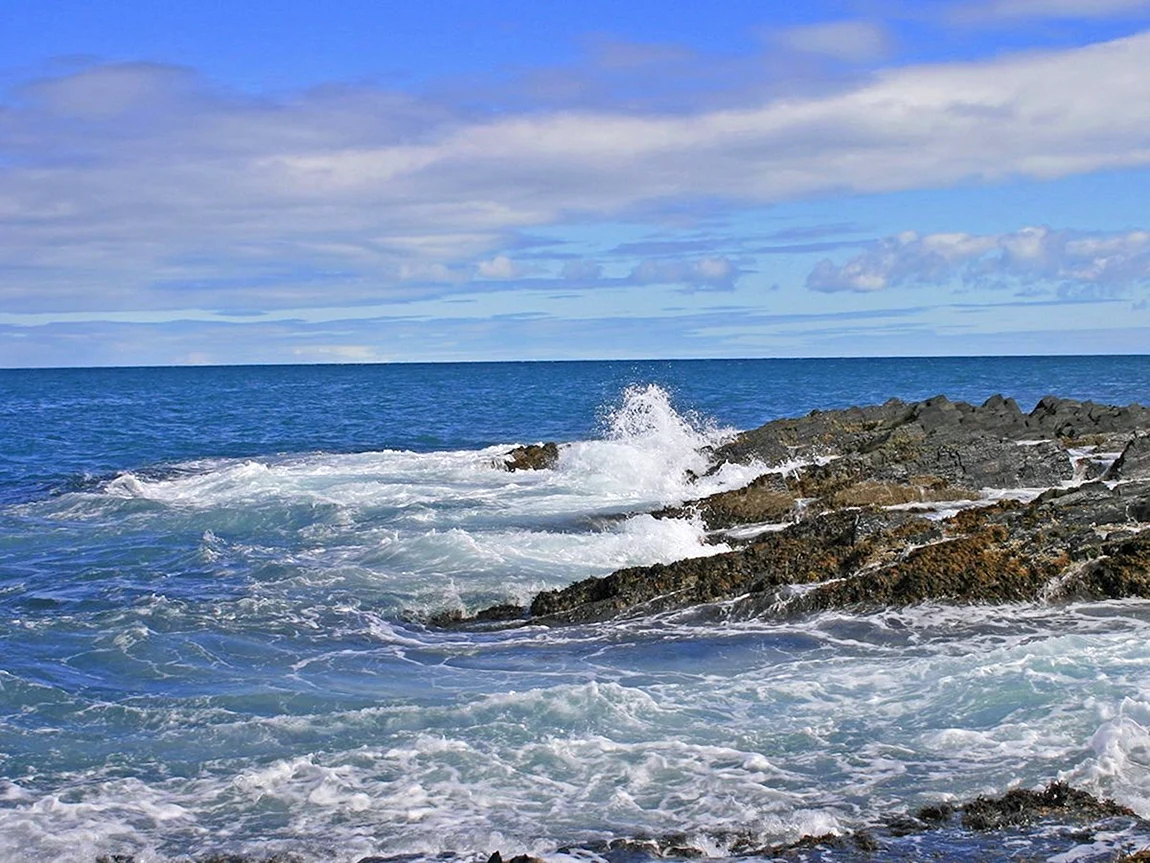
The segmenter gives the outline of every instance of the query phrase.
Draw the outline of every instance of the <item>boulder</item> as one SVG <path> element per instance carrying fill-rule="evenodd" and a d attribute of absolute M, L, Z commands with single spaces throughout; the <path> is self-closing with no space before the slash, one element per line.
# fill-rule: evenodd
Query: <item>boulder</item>
<path fill-rule="evenodd" d="M 553 442 L 539 444 L 533 444 L 517 447 L 506 453 L 502 461 L 498 463 L 509 471 L 551 469 L 555 467 L 559 458 L 559 446 Z"/>
<path fill-rule="evenodd" d="M 1150 479 L 1150 435 L 1138 435 L 1129 441 L 1119 456 L 1110 467 L 1104 476 L 1105 480 L 1145 480 Z"/>

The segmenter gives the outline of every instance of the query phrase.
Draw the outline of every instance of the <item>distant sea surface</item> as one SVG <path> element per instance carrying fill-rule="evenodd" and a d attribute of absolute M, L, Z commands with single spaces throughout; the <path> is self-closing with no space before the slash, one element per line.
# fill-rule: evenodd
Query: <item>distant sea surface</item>
<path fill-rule="evenodd" d="M 856 829 L 922 805 L 1063 779 L 1150 815 L 1150 606 L 1142 602 L 956 609 L 925 607 L 863 615 L 831 613 L 785 622 L 679 614 L 568 628 L 476 632 L 435 630 L 420 622 L 436 611 L 527 601 L 535 592 L 624 567 L 715 553 L 698 521 L 650 518 L 647 511 L 749 481 L 752 468 L 687 482 L 706 467 L 705 447 L 772 419 L 832 408 L 941 394 L 978 403 L 1000 392 L 1029 410 L 1044 394 L 1116 404 L 1150 403 L 1150 356 L 600 362 L 28 370 L 0 370 L 0 861 L 89 861 L 109 853 L 149 861 L 212 853 L 293 854 L 305 861 L 354 861 L 371 854 L 484 859 L 493 850 L 564 858 L 563 849 L 613 838 L 683 832 L 717 858 L 733 833 L 750 833 L 764 844 Z M 548 440 L 567 442 L 556 470 L 508 473 L 497 464 L 512 445 Z"/>

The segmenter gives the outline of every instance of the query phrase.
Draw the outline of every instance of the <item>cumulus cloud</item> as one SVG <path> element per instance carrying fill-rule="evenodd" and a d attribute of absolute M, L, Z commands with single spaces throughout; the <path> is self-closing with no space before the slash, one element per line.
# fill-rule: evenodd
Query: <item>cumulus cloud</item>
<path fill-rule="evenodd" d="M 146 64 L 111 64 L 25 85 L 0 105 L 0 302 L 8 311 L 277 308 L 399 300 L 467 289 L 466 279 L 511 278 L 498 256 L 526 229 L 608 219 L 640 220 L 697 202 L 747 208 L 828 192 L 872 193 L 1023 176 L 1048 177 L 1150 164 L 1150 113 L 1131 108 L 1150 103 L 1149 33 L 1090 46 L 981 61 L 896 68 L 831 94 L 763 100 L 750 106 L 645 113 L 610 109 L 508 111 L 491 115 L 369 87 L 329 87 L 282 97 L 259 99 L 209 86 L 192 71 Z M 736 268 L 703 249 L 695 264 L 640 264 L 633 279 L 712 287 L 730 285 Z"/>
<path fill-rule="evenodd" d="M 476 272 L 479 278 L 490 280 L 503 280 L 516 278 L 522 274 L 521 268 L 506 255 L 498 255 L 488 260 L 480 261 L 476 267 Z"/>
<path fill-rule="evenodd" d="M 817 264 L 806 279 L 808 289 L 824 292 L 869 292 L 910 285 L 937 285 L 955 282 L 971 285 L 1056 286 L 1065 297 L 1079 297 L 1113 293 L 1150 280 L 1150 231 L 1140 230 L 1107 234 L 1052 230 L 1046 227 L 1027 227 L 1015 232 L 990 235 L 955 233 L 920 234 L 908 232 L 879 240 L 873 247 L 839 265 L 826 258 Z"/>

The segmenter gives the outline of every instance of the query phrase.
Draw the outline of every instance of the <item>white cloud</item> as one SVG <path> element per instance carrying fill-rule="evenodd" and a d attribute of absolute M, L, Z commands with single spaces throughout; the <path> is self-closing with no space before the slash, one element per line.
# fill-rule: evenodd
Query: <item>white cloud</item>
<path fill-rule="evenodd" d="M 843 20 L 792 27 L 781 31 L 774 35 L 774 42 L 799 52 L 825 56 L 844 61 L 858 63 L 877 60 L 887 55 L 891 48 L 891 39 L 883 27 L 873 22 L 854 20 Z"/>
<path fill-rule="evenodd" d="M 1026 227 L 1016 232 L 996 235 L 936 234 L 922 236 L 909 232 L 880 240 L 872 248 L 839 265 L 826 258 L 813 269 L 806 280 L 809 289 L 824 292 L 868 292 L 909 285 L 944 285 L 955 281 L 967 284 L 1020 286 L 1035 285 L 1056 286 L 1069 295 L 1111 293 L 1150 281 L 1150 232 L 1142 230 L 1107 234 L 1087 234 L 1071 231 L 1057 231 L 1044 227 Z"/>
<path fill-rule="evenodd" d="M 476 267 L 476 271 L 479 278 L 493 280 L 502 280 L 515 278 L 521 274 L 520 268 L 508 257 L 504 255 L 499 255 L 491 259 L 479 262 Z"/>
<path fill-rule="evenodd" d="M 189 72 L 142 64 L 105 66 L 27 86 L 5 107 L 0 149 L 0 303 L 12 312 L 180 308 L 284 308 L 397 300 L 463 289 L 462 277 L 513 278 L 517 273 L 498 251 L 514 247 L 514 233 L 531 227 L 627 217 L 633 219 L 697 201 L 755 207 L 814 194 L 880 192 L 1027 176 L 1048 177 L 1150 164 L 1150 113 L 1131 107 L 1150 104 L 1149 33 L 1092 46 L 983 61 L 892 69 L 859 86 L 815 98 L 766 99 L 752 107 L 649 114 L 609 110 L 504 112 L 493 119 L 371 88 L 327 88 L 273 101 L 214 90 Z M 728 285 L 735 269 L 697 269 L 669 282 Z"/>
<path fill-rule="evenodd" d="M 959 6 L 955 13 L 957 18 L 968 21 L 1038 19 L 1044 18 L 1081 19 L 1116 17 L 1128 14 L 1150 11 L 1150 0 L 989 0 L 989 2 L 978 2 Z"/>

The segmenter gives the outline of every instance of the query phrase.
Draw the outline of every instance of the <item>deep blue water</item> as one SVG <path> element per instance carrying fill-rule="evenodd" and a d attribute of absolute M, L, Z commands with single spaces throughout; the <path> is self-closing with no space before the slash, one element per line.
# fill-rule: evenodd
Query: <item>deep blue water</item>
<path fill-rule="evenodd" d="M 912 401 L 938 394 L 978 403 L 997 392 L 1013 396 L 1026 410 L 1045 394 L 1119 404 L 1150 401 L 1150 356 L 1090 357 L 888 358 L 281 366 L 0 370 L 0 499 L 12 501 L 104 473 L 212 456 L 230 457 L 318 451 L 350 452 L 387 448 L 419 451 L 481 447 L 509 441 L 579 439 L 595 434 L 604 412 L 629 384 L 659 383 L 678 405 L 737 428 L 750 428 L 775 418 L 823 409 L 881 402 L 893 396 Z"/>
<path fill-rule="evenodd" d="M 618 567 L 711 552 L 697 523 L 648 518 L 647 510 L 697 494 L 683 477 L 706 462 L 701 450 L 724 432 L 818 409 L 938 395 L 977 402 L 1001 392 L 1028 409 L 1046 393 L 1110 403 L 1150 402 L 1150 356 L 923 359 L 761 360 L 38 370 L 0 370 L 0 861 L 91 861 L 96 854 L 132 853 L 143 862 L 214 851 L 290 852 L 308 860 L 354 861 L 366 853 L 483 856 L 492 849 L 550 855 L 571 842 L 684 829 L 705 837 L 746 828 L 769 842 L 827 830 L 849 830 L 922 803 L 1065 778 L 1150 813 L 1150 612 L 1143 604 L 965 610 L 923 609 L 853 618 L 825 615 L 790 624 L 670 618 L 558 630 L 443 634 L 418 623 L 430 611 L 512 600 Z M 571 441 L 557 471 L 512 475 L 492 465 L 510 445 L 541 440 Z"/>

